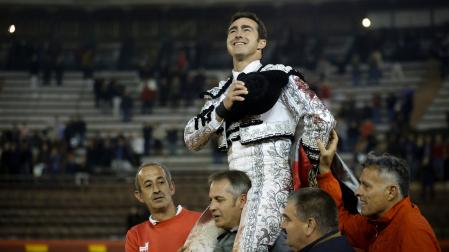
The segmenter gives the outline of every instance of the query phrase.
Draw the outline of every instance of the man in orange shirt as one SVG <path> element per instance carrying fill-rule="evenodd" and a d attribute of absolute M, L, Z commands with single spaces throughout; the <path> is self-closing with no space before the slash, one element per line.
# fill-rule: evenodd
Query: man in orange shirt
<path fill-rule="evenodd" d="M 361 214 L 352 215 L 343 207 L 341 190 L 337 181 L 329 171 L 333 157 L 336 151 L 338 140 L 337 134 L 333 130 L 328 149 L 318 140 L 318 145 L 320 149 L 320 159 L 318 183 L 321 188 L 330 194 L 337 204 L 339 210 L 340 230 L 346 235 L 353 246 L 368 251 L 379 251 L 383 252 L 398 251 L 424 251 L 429 252 L 442 250 L 431 227 L 416 205 L 411 202 L 409 196 L 409 171 L 405 161 L 389 154 L 377 155 L 370 153 L 363 165 L 363 169 L 360 179 L 360 185 L 355 193 L 361 204 Z"/>
<path fill-rule="evenodd" d="M 175 186 L 169 171 L 158 163 L 148 163 L 141 166 L 138 170 L 135 179 L 135 196 L 140 202 L 145 204 L 151 213 L 149 220 L 135 226 L 128 231 L 126 236 L 125 247 L 125 252 L 175 252 L 182 247 L 190 231 L 200 216 L 201 213 L 190 211 L 180 206 L 175 207 L 172 197 L 175 192 Z"/>

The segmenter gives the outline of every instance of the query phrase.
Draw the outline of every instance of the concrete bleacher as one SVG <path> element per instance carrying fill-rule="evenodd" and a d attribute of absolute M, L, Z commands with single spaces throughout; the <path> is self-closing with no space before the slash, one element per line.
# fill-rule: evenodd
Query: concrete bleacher
<path fill-rule="evenodd" d="M 54 123 L 56 116 L 60 122 L 65 122 L 72 116 L 78 114 L 86 121 L 88 128 L 88 136 L 100 131 L 121 131 L 125 133 L 140 133 L 144 123 L 160 123 L 162 128 L 173 127 L 182 129 L 190 117 L 197 113 L 197 107 L 183 107 L 177 108 L 155 107 L 151 115 L 141 115 L 138 99 L 139 87 L 139 81 L 136 72 L 97 72 L 94 77 L 116 78 L 119 84 L 123 84 L 136 100 L 134 115 L 132 123 L 123 123 L 120 117 L 115 117 L 110 113 L 104 113 L 94 106 L 94 97 L 92 87 L 85 82 L 79 72 L 69 72 L 65 74 L 62 86 L 42 86 L 33 89 L 30 85 L 28 74 L 24 72 L 16 72 L 12 73 L 0 72 L 0 77 L 2 81 L 0 95 L 0 130 L 10 128 L 14 124 L 25 122 L 30 129 L 42 129 Z"/>
<path fill-rule="evenodd" d="M 134 114 L 132 122 L 126 123 L 122 122 L 120 117 L 115 117 L 110 113 L 105 113 L 94 106 L 94 97 L 92 87 L 82 77 L 81 72 L 68 72 L 64 74 L 63 86 L 50 85 L 31 88 L 29 76 L 26 72 L 0 72 L 1 87 L 0 96 L 0 130 L 12 128 L 13 124 L 24 123 L 31 129 L 43 129 L 49 126 L 54 126 L 56 121 L 65 122 L 74 115 L 80 114 L 87 124 L 87 135 L 92 136 L 96 134 L 105 135 L 115 135 L 119 132 L 129 135 L 141 135 L 143 124 L 159 125 L 162 129 L 175 128 L 179 130 L 180 140 L 186 122 L 199 111 L 202 103 L 199 99 L 190 107 L 181 106 L 177 108 L 155 106 L 152 115 L 141 115 L 138 99 L 139 87 L 139 81 L 137 73 L 133 71 L 99 71 L 95 73 L 95 77 L 110 79 L 114 78 L 128 90 L 135 99 Z M 390 92 L 400 93 L 405 87 L 414 89 L 421 84 L 424 70 L 423 63 L 401 63 L 405 78 L 399 80 L 391 77 L 391 64 L 386 63 L 384 67 L 384 77 L 377 86 L 363 84 L 356 87 L 352 86 L 350 68 L 345 75 L 332 74 L 329 78 L 332 88 L 332 95 L 331 110 L 337 111 L 342 101 L 352 95 L 359 105 L 369 102 L 373 93 L 377 92 L 382 96 L 386 96 Z M 167 157 L 166 152 L 159 156 L 143 157 L 144 161 L 162 161 L 174 169 L 223 169 L 224 165 L 213 165 L 210 147 L 197 152 L 192 153 L 185 148 L 182 140 L 178 144 L 179 148 L 175 157 Z M 207 71 L 209 77 L 221 79 L 228 75 L 228 71 L 222 70 Z M 375 126 L 378 131 L 385 131 L 389 128 L 384 117 L 383 123 Z M 367 67 L 362 65 L 362 79 L 367 79 Z"/>
<path fill-rule="evenodd" d="M 421 121 L 418 123 L 417 128 L 421 130 L 432 129 L 444 129 L 448 127 L 446 120 L 446 113 L 449 113 L 449 80 L 444 81 L 439 90 L 437 96 L 433 100 L 431 105 L 427 109 Z"/>
<path fill-rule="evenodd" d="M 332 96 L 333 105 L 337 108 L 339 107 L 340 103 L 350 95 L 354 96 L 355 102 L 362 103 L 370 102 L 373 94 L 378 92 L 381 96 L 385 96 L 391 92 L 398 94 L 405 88 L 410 88 L 414 89 L 422 83 L 425 72 L 423 68 L 423 63 L 415 62 L 410 62 L 408 63 L 402 63 L 402 68 L 405 76 L 401 79 L 392 76 L 391 63 L 386 63 L 383 68 L 383 76 L 378 85 L 368 85 L 365 81 L 361 81 L 361 84 L 357 86 L 352 86 L 351 68 L 348 69 L 348 73 L 343 75 L 332 75 L 329 79 L 331 84 L 333 84 L 332 88 L 333 98 Z M 362 73 L 360 79 L 362 80 L 368 80 L 367 66 L 361 66 Z"/>
<path fill-rule="evenodd" d="M 118 130 L 130 133 L 140 133 L 143 123 L 161 123 L 163 127 L 172 127 L 183 129 L 186 121 L 198 112 L 199 103 L 192 107 L 166 108 L 155 106 L 153 114 L 149 115 L 140 115 L 140 103 L 136 102 L 133 120 L 131 123 L 122 123 L 120 119 L 104 113 L 94 107 L 94 101 L 92 87 L 86 84 L 79 72 L 69 72 L 64 75 L 64 81 L 62 86 L 42 86 L 35 89 L 31 88 L 28 74 L 24 72 L 0 72 L 0 78 L 3 79 L 0 95 L 0 130 L 10 128 L 13 123 L 26 122 L 30 129 L 43 129 L 54 121 L 56 115 L 60 121 L 65 121 L 74 114 L 79 114 L 86 120 L 88 127 L 88 133 L 106 130 Z M 332 75 L 329 80 L 332 84 L 333 105 L 336 109 L 344 98 L 351 94 L 359 102 L 369 102 L 372 94 L 376 92 L 385 95 L 390 92 L 398 92 L 405 87 L 414 88 L 422 81 L 422 68 L 419 63 L 408 63 L 403 65 L 406 78 L 401 80 L 391 79 L 388 63 L 385 67 L 384 77 L 379 86 L 365 85 L 355 87 L 351 85 L 351 77 L 350 73 L 343 75 Z M 124 84 L 133 97 L 138 97 L 138 78 L 136 72 L 97 72 L 95 77 L 116 78 L 120 84 Z M 226 71 L 213 71 L 208 74 L 220 77 L 226 76 Z"/>

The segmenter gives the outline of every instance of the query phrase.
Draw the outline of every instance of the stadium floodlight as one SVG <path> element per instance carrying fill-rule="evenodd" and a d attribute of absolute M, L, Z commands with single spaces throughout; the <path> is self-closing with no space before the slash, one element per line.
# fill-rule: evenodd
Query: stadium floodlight
<path fill-rule="evenodd" d="M 364 19 L 363 17 L 362 23 L 363 27 L 368 28 L 371 26 L 371 20 L 369 18 L 365 17 Z"/>
<path fill-rule="evenodd" d="M 9 26 L 8 31 L 9 33 L 13 34 L 15 32 L 16 28 L 14 24 L 13 24 Z"/>

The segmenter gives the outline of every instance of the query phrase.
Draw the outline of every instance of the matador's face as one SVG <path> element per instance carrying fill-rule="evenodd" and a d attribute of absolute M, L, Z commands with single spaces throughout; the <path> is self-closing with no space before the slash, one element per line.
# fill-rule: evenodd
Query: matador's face
<path fill-rule="evenodd" d="M 251 61 L 253 60 L 260 59 L 262 55 L 262 50 L 266 45 L 266 39 L 259 39 L 258 29 L 258 25 L 254 20 L 247 18 L 239 18 L 232 23 L 228 29 L 227 40 L 227 48 L 230 55 L 235 59 L 240 61 L 247 60 Z"/>

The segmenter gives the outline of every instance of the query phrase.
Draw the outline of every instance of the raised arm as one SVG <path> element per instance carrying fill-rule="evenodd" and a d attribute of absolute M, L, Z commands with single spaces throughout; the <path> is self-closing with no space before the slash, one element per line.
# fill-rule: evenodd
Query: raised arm
<path fill-rule="evenodd" d="M 368 224 L 367 218 L 358 214 L 354 215 L 350 214 L 344 207 L 342 197 L 342 192 L 338 181 L 336 180 L 331 171 L 331 164 L 337 149 L 338 139 L 337 133 L 333 130 L 332 130 L 329 143 L 327 149 L 321 140 L 317 139 L 317 145 L 320 151 L 319 175 L 317 177 L 319 187 L 328 193 L 335 201 L 339 212 L 339 228 L 348 238 L 352 246 L 360 248 L 367 248 L 369 242 L 368 238 L 372 236 L 372 232 L 376 232 Z"/>

